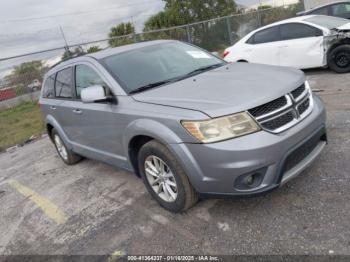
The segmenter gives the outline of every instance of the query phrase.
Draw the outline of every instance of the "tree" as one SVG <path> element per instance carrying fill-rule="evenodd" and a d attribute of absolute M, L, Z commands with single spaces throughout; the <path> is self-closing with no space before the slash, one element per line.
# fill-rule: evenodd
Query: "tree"
<path fill-rule="evenodd" d="M 103 50 L 98 46 L 92 46 L 88 48 L 87 53 L 93 53 Z"/>
<path fill-rule="evenodd" d="M 237 13 L 238 9 L 234 1 L 232 0 L 162 0 L 166 3 L 164 10 L 153 16 L 148 19 L 145 24 L 145 29 L 148 30 L 163 28 L 182 25 L 206 20 L 223 16 L 231 15 L 232 14 Z"/>
<path fill-rule="evenodd" d="M 129 23 L 122 23 L 115 26 L 110 29 L 109 38 L 110 38 L 109 43 L 110 47 L 115 47 L 128 44 L 133 43 L 133 36 L 135 33 L 135 29 L 131 22 L 127 22 Z"/>
<path fill-rule="evenodd" d="M 38 60 L 39 61 L 34 61 L 26 62 L 14 67 L 14 68 L 10 75 L 6 76 L 5 80 L 9 82 L 11 86 L 20 87 L 25 87 L 29 85 L 33 80 L 37 79 L 40 81 L 42 81 L 43 76 L 48 69 L 47 66 L 44 65 L 42 61 Z"/>
<path fill-rule="evenodd" d="M 79 47 L 76 47 L 72 52 L 69 48 L 65 50 L 65 51 L 62 56 L 62 61 L 66 60 L 72 57 L 75 57 L 80 56 L 86 54 L 83 50 L 81 46 L 77 46 Z"/>
<path fill-rule="evenodd" d="M 162 0 L 166 3 L 164 10 L 149 18 L 145 23 L 144 28 L 144 32 L 164 28 L 183 25 L 192 23 L 230 15 L 238 12 L 237 6 L 233 0 Z M 173 38 L 186 41 L 189 36 L 192 42 L 205 48 L 211 50 L 219 49 L 223 46 L 229 44 L 229 33 L 228 33 L 226 21 L 223 20 L 218 22 L 213 21 L 194 25 L 187 28 L 183 28 L 165 31 L 160 33 L 162 35 L 166 34 L 168 38 Z"/>

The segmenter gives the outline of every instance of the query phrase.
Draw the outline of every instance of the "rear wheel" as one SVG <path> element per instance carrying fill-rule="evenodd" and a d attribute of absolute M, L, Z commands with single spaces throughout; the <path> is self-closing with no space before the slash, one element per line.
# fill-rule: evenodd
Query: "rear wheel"
<path fill-rule="evenodd" d="M 171 212 L 179 212 L 187 210 L 195 204 L 198 200 L 198 195 L 190 183 L 188 178 L 184 170 L 177 160 L 165 146 L 156 141 L 152 140 L 144 145 L 140 150 L 138 156 L 139 168 L 142 178 L 147 189 L 154 199 L 155 198 L 160 205 Z"/>
<path fill-rule="evenodd" d="M 72 165 L 78 162 L 82 159 L 82 157 L 74 153 L 74 152 L 67 148 L 67 147 L 60 136 L 57 131 L 53 128 L 51 132 L 51 136 L 54 143 L 56 149 L 61 159 L 68 165 Z"/>
<path fill-rule="evenodd" d="M 334 71 L 338 73 L 345 73 L 350 72 L 350 45 L 342 45 L 333 49 L 330 53 L 328 59 L 328 66 Z"/>

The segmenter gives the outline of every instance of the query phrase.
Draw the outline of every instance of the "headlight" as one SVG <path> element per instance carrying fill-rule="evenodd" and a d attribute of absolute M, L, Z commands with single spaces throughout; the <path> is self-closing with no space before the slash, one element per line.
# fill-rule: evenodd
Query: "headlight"
<path fill-rule="evenodd" d="M 201 142 L 206 143 L 216 142 L 237 137 L 245 135 L 259 131 L 260 127 L 256 123 L 246 112 L 241 112 L 243 113 L 239 113 L 223 117 L 202 121 L 182 121 L 181 123 L 186 130 L 193 136 Z"/>

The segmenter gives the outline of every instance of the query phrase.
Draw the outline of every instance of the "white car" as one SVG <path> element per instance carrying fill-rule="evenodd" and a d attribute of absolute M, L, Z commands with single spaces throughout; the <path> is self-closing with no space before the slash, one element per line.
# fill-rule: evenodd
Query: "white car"
<path fill-rule="evenodd" d="M 231 62 L 240 62 L 259 63 L 293 67 L 303 69 L 329 66 L 333 70 L 340 73 L 350 72 L 350 24 L 349 20 L 336 17 L 316 15 L 309 15 L 280 21 L 258 29 L 250 33 L 244 37 L 234 45 L 226 49 L 224 53 L 224 60 Z"/>

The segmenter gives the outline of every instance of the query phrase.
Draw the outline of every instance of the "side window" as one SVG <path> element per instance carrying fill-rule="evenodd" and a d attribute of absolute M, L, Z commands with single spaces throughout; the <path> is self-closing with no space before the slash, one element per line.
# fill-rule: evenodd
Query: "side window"
<path fill-rule="evenodd" d="M 345 4 L 345 3 L 343 4 L 336 4 L 331 6 L 332 15 L 345 18 L 349 18 L 350 16 L 350 4 Z"/>
<path fill-rule="evenodd" d="M 281 39 L 284 40 L 300 39 L 301 38 L 313 37 L 322 35 L 322 31 L 317 28 L 307 25 L 296 23 L 289 23 L 291 24 L 287 24 L 281 25 Z"/>
<path fill-rule="evenodd" d="M 327 6 L 325 7 L 323 7 L 310 12 L 310 14 L 317 15 L 329 15 L 329 7 Z"/>
<path fill-rule="evenodd" d="M 78 65 L 76 66 L 75 75 L 75 81 L 77 98 L 80 98 L 81 90 L 87 87 L 95 85 L 100 85 L 104 87 L 108 87 L 95 70 L 88 66 L 84 65 Z"/>
<path fill-rule="evenodd" d="M 279 27 L 277 26 L 269 28 L 268 28 L 258 32 L 253 35 L 247 42 L 251 44 L 258 44 L 267 43 L 271 42 L 280 41 Z"/>
<path fill-rule="evenodd" d="M 55 97 L 54 86 L 55 78 L 55 74 L 54 74 L 52 75 L 51 75 L 45 80 L 43 92 L 43 97 L 46 98 L 53 98 Z"/>
<path fill-rule="evenodd" d="M 56 77 L 55 88 L 55 93 L 56 97 L 65 98 L 72 98 L 72 68 L 67 68 L 63 70 L 58 72 Z"/>

